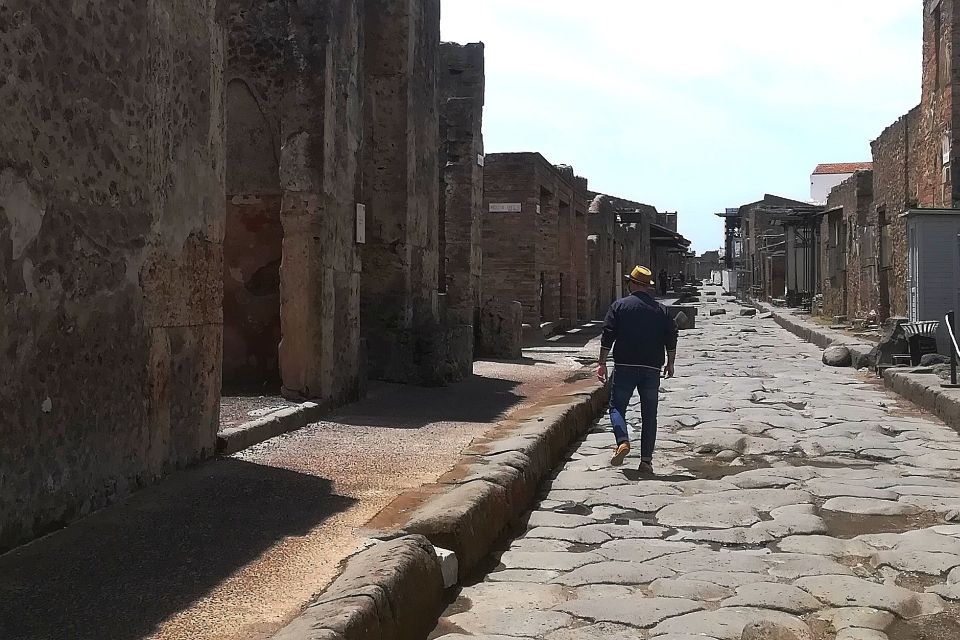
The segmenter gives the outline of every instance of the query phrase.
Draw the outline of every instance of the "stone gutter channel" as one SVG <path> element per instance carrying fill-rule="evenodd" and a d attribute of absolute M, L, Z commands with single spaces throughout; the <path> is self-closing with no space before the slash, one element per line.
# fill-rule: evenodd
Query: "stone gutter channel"
<path fill-rule="evenodd" d="M 606 408 L 608 389 L 588 380 L 592 373 L 584 369 L 578 380 L 561 386 L 551 396 L 524 410 L 466 448 L 458 465 L 435 483 L 401 495 L 368 524 L 369 542 L 342 563 L 340 574 L 323 593 L 295 619 L 273 637 L 277 640 L 423 640 L 433 629 L 453 590 L 483 570 L 483 561 L 521 520 L 533 505 L 540 484 L 565 457 L 570 447 L 584 436 Z"/>
<path fill-rule="evenodd" d="M 922 368 L 893 368 L 883 372 L 883 380 L 886 387 L 917 406 L 934 414 L 955 430 L 960 431 L 960 390 L 942 388 L 938 377 L 930 374 L 929 369 Z M 870 355 L 875 346 L 873 343 L 857 340 L 839 331 L 820 326 L 795 315 L 783 313 L 780 309 L 770 308 L 760 303 L 752 302 L 753 306 L 770 315 L 777 324 L 800 338 L 825 349 L 830 346 L 841 345 L 847 347 L 851 354 L 853 367 L 859 369 L 869 366 Z"/>

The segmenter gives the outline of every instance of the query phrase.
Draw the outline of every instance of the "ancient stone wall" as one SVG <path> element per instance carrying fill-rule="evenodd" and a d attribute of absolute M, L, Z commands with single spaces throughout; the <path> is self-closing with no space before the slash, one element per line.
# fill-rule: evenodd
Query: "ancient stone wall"
<path fill-rule="evenodd" d="M 907 259 L 905 222 L 899 216 L 907 209 L 919 206 L 917 185 L 918 161 L 917 149 L 920 127 L 920 107 L 917 107 L 885 130 L 872 144 L 874 168 L 874 184 L 873 188 L 874 204 L 866 226 L 876 228 L 875 253 L 877 257 L 878 311 L 882 319 L 891 316 L 901 316 L 907 313 Z"/>
<path fill-rule="evenodd" d="M 0 295 L 4 299 L 0 326 L 0 424 L 4 424 L 0 452 L 0 551 L 56 528 L 176 468 L 213 455 L 217 428 L 221 362 L 222 243 L 224 222 L 223 103 L 223 38 L 210 0 L 155 0 L 151 2 L 44 2 L 7 0 L 0 9 L 0 29 L 5 45 L 0 54 L 0 102 L 4 107 L 4 125 L 0 130 Z"/>
<path fill-rule="evenodd" d="M 400 382 L 443 383 L 441 370 L 445 361 L 446 330 L 440 327 L 438 290 L 439 132 L 437 69 L 439 65 L 439 0 L 365 0 L 364 121 L 366 138 L 363 153 L 363 200 L 367 208 L 367 237 L 362 253 L 362 326 L 369 353 L 368 362 L 370 377 Z"/>
<path fill-rule="evenodd" d="M 616 296 L 616 273 L 616 212 L 611 199 L 607 196 L 593 193 L 593 199 L 590 204 L 587 224 L 588 228 L 589 286 L 588 319 L 601 319 Z"/>
<path fill-rule="evenodd" d="M 539 296 L 539 272 L 537 268 L 537 210 L 540 204 L 540 193 L 530 154 L 488 154 L 485 161 L 482 237 L 483 266 L 481 287 L 484 303 L 492 299 L 521 302 L 524 323 L 539 324 L 540 313 Z"/>
<path fill-rule="evenodd" d="M 579 323 L 592 319 L 592 314 L 589 310 L 588 303 L 590 293 L 589 267 L 587 253 L 588 219 L 587 217 L 590 205 L 587 179 L 577 175 L 575 179 L 574 200 L 573 262 L 576 285 L 576 313 L 575 317 Z"/>
<path fill-rule="evenodd" d="M 960 71 L 953 62 L 960 35 L 956 22 L 960 19 L 955 0 L 942 0 L 923 12 L 923 60 L 921 102 L 922 108 L 919 113 L 918 131 L 914 149 L 916 156 L 914 167 L 916 199 L 918 205 L 927 208 L 952 208 L 956 199 L 951 160 L 959 149 L 960 121 L 954 107 L 954 93 L 960 78 Z"/>
<path fill-rule="evenodd" d="M 440 167 L 439 278 L 438 289 L 446 294 L 447 318 L 450 325 L 476 327 L 481 307 L 482 219 L 484 155 L 482 127 L 484 96 L 484 49 L 482 44 L 462 45 L 444 42 L 441 47 L 440 94 L 440 139 L 443 146 L 439 155 Z M 451 339 L 450 348 L 453 359 L 466 365 L 458 368 L 466 375 L 472 370 L 474 343 L 471 338 L 462 344 L 467 353 L 456 353 L 458 341 Z"/>
<path fill-rule="evenodd" d="M 280 270 L 282 340 L 279 349 L 281 375 L 286 396 L 317 399 L 333 406 L 358 398 L 362 387 L 360 320 L 360 256 L 356 243 L 356 206 L 361 183 L 360 148 L 364 128 L 361 88 L 363 64 L 363 1 L 350 0 L 343 2 L 288 2 L 288 32 L 283 53 L 284 69 L 281 127 L 280 183 L 283 191 L 281 218 L 283 226 L 282 264 Z"/>
<path fill-rule="evenodd" d="M 281 190 L 279 170 L 281 146 L 281 108 L 284 73 L 283 60 L 287 29 L 286 0 L 275 0 L 257 4 L 230 3 L 225 20 L 227 33 L 225 83 L 226 99 L 226 225 L 224 243 L 224 352 L 223 379 L 226 390 L 280 388 L 278 347 L 280 340 L 280 267 L 282 255 Z"/>
<path fill-rule="evenodd" d="M 828 214 L 822 220 L 820 251 L 824 316 L 845 315 L 850 319 L 864 318 L 872 311 L 877 309 L 876 260 L 872 245 L 876 236 L 876 228 L 868 226 L 873 208 L 873 171 L 859 171 L 831 191 L 827 204 Z M 845 236 L 839 239 L 842 249 L 839 253 L 846 256 L 844 264 L 836 264 L 837 257 L 831 258 L 830 244 L 836 233 L 834 225 L 841 221 Z M 835 266 L 843 269 L 838 271 L 830 269 Z"/>

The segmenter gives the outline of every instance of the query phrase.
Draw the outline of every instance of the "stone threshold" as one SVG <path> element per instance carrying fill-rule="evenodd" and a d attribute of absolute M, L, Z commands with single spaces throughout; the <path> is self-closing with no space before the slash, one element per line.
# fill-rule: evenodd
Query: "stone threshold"
<path fill-rule="evenodd" d="M 298 405 L 272 412 L 261 418 L 243 423 L 237 426 L 224 429 L 217 434 L 217 454 L 223 456 L 230 455 L 280 435 L 297 430 L 323 418 L 323 407 L 316 403 L 310 402 L 305 402 Z"/>
<path fill-rule="evenodd" d="M 924 368 L 904 368 L 886 369 L 883 373 L 884 385 L 890 390 L 919 407 L 937 416 L 953 429 L 960 432 L 960 389 L 949 389 L 941 386 L 941 379 Z M 820 326 L 808 320 L 792 314 L 788 315 L 779 310 L 754 302 L 757 307 L 770 314 L 776 323 L 795 335 L 824 349 L 830 346 L 845 346 L 850 349 L 854 364 L 861 362 L 876 347 L 874 343 L 859 341 L 839 331 Z"/>
<path fill-rule="evenodd" d="M 532 507 L 540 485 L 567 454 L 570 447 L 586 434 L 607 405 L 608 388 L 584 380 L 563 385 L 465 449 L 458 465 L 434 483 L 400 495 L 368 524 L 369 542 L 342 563 L 340 575 L 304 612 L 274 636 L 274 640 L 364 640 L 383 637 L 426 638 L 446 604 L 449 590 L 462 584 L 484 568 L 483 562 Z"/>

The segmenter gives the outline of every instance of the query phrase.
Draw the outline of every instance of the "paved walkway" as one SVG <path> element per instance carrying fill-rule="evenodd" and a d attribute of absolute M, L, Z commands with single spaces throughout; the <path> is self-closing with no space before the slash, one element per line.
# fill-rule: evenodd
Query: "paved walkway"
<path fill-rule="evenodd" d="M 459 385 L 431 389 L 375 384 L 366 400 L 344 408 L 331 418 L 224 459 L 181 472 L 63 530 L 0 557 L 0 639 L 5 640 L 261 640 L 270 637 L 333 579 L 340 561 L 363 541 L 354 533 L 401 492 L 434 481 L 458 462 L 461 450 L 513 411 L 544 398 L 578 368 L 582 349 L 600 330 L 595 325 L 526 352 L 522 362 L 477 362 L 476 375 Z"/>
<path fill-rule="evenodd" d="M 960 638 L 960 525 L 950 523 L 960 512 L 960 437 L 942 423 L 905 406 L 875 382 L 848 370 L 823 367 L 820 349 L 800 341 L 767 319 L 740 317 L 737 306 L 726 304 L 727 315 L 704 316 L 717 303 L 704 303 L 697 330 L 681 334 L 678 378 L 664 383 L 656 479 L 637 478 L 638 449 L 622 470 L 608 467 L 612 439 L 608 420 L 601 420 L 547 487 L 523 534 L 501 554 L 497 568 L 480 583 L 464 588 L 431 637 L 458 640 L 465 634 L 488 639 L 605 640 L 647 639 L 670 640 L 941 640 Z"/>

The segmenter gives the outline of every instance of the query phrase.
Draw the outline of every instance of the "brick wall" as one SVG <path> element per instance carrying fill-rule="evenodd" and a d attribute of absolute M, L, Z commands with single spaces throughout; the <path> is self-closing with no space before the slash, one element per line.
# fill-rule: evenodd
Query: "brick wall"
<path fill-rule="evenodd" d="M 524 322 L 538 324 L 540 315 L 539 292 L 539 272 L 537 268 L 537 208 L 540 203 L 540 193 L 534 170 L 533 154 L 488 154 L 485 162 L 482 237 L 483 264 L 481 289 L 485 301 L 495 299 L 522 303 Z M 521 208 L 520 212 L 490 210 L 498 205 L 518 204 Z"/>

